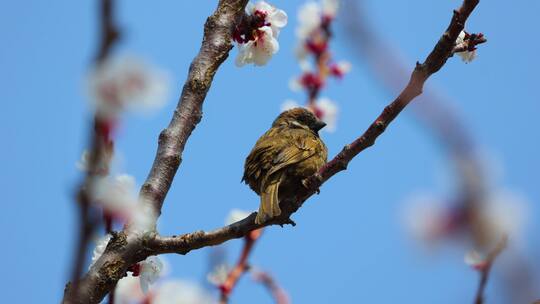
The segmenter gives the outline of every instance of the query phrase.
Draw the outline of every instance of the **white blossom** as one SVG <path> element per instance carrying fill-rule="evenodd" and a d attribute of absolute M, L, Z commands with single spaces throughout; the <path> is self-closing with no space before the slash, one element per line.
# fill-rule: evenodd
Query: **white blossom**
<path fill-rule="evenodd" d="M 464 257 L 464 262 L 469 266 L 477 270 L 481 270 L 486 266 L 488 262 L 487 258 L 488 258 L 486 254 L 480 253 L 479 251 L 475 250 L 471 250 L 466 253 Z"/>
<path fill-rule="evenodd" d="M 213 304 L 218 303 L 213 299 L 215 298 L 199 285 L 193 282 L 184 280 L 175 280 L 166 282 L 154 289 L 155 294 L 152 300 L 152 304 Z"/>
<path fill-rule="evenodd" d="M 239 51 L 237 56 L 235 62 L 238 67 L 253 63 L 257 66 L 261 66 L 267 64 L 271 57 L 279 51 L 279 43 L 277 39 L 281 30 L 287 23 L 287 15 L 284 11 L 273 6 L 264 1 L 260 1 L 255 4 L 249 3 L 246 8 L 246 12 L 249 16 L 259 12 L 265 16 L 264 19 L 263 26 L 257 29 L 254 29 L 254 39 L 238 45 Z"/>
<path fill-rule="evenodd" d="M 413 237 L 421 241 L 431 241 L 440 234 L 447 219 L 447 214 L 445 208 L 438 198 L 432 196 L 427 194 L 416 194 L 410 198 L 404 204 L 407 208 L 404 213 L 404 224 Z"/>
<path fill-rule="evenodd" d="M 107 234 L 99 239 L 96 243 L 96 246 L 93 251 L 90 267 L 99 259 L 104 252 L 108 243 L 111 238 L 111 234 Z"/>
<path fill-rule="evenodd" d="M 320 119 L 327 124 L 325 128 L 321 129 L 329 132 L 334 132 L 337 126 L 338 108 L 337 104 L 333 101 L 328 98 L 322 97 L 317 100 L 315 104 L 316 108 L 320 114 Z"/>
<path fill-rule="evenodd" d="M 496 190 L 488 198 L 482 209 L 485 220 L 493 236 L 495 243 L 501 238 L 507 236 L 511 237 L 514 239 L 519 239 L 527 222 L 527 209 L 528 203 L 526 199 L 515 193 L 507 190 Z"/>
<path fill-rule="evenodd" d="M 280 107 L 280 111 L 283 112 L 294 108 L 301 107 L 300 104 L 293 100 L 289 99 L 287 99 L 282 103 Z"/>
<path fill-rule="evenodd" d="M 163 268 L 163 264 L 160 258 L 156 256 L 151 256 L 146 259 L 140 263 L 140 275 L 139 273 L 141 290 L 145 293 L 147 293 L 150 285 L 154 283 L 160 276 L 161 272 Z"/>
<path fill-rule="evenodd" d="M 238 209 L 232 209 L 229 213 L 225 221 L 225 225 L 229 225 L 244 219 L 249 216 L 252 212 Z"/>
<path fill-rule="evenodd" d="M 336 16 L 338 11 L 339 5 L 339 0 L 321 0 L 322 10 L 324 15 L 332 18 Z"/>
<path fill-rule="evenodd" d="M 476 50 L 472 50 L 474 51 L 466 51 L 455 53 L 460 56 L 464 62 L 469 63 L 471 62 L 477 57 Z M 466 33 L 463 31 L 461 31 L 456 41 L 456 46 L 463 46 L 466 44 L 465 41 Z"/>
<path fill-rule="evenodd" d="M 321 4 L 311 1 L 302 5 L 299 10 L 297 15 L 298 21 L 298 25 L 296 29 L 296 34 L 299 39 L 303 41 L 313 33 L 321 24 L 322 12 Z"/>
<path fill-rule="evenodd" d="M 255 4 L 249 2 L 246 8 L 246 13 L 249 15 L 253 15 L 257 11 L 265 13 L 266 15 L 264 22 L 265 24 L 269 24 L 272 30 L 273 37 L 277 38 L 282 28 L 286 26 L 288 19 L 286 12 L 271 5 L 264 1 L 260 1 Z"/>
<path fill-rule="evenodd" d="M 273 36 L 271 28 L 266 26 L 259 29 L 259 34 L 254 41 L 249 41 L 246 43 L 239 45 L 239 52 L 236 58 L 235 64 L 239 67 L 241 67 L 247 64 L 253 63 L 257 66 L 261 66 L 266 64 L 270 60 L 273 55 L 279 51 L 279 44 L 276 38 Z"/>
<path fill-rule="evenodd" d="M 350 72 L 352 68 L 352 64 L 348 61 L 342 60 L 344 61 L 340 61 L 334 65 L 333 64 L 333 69 L 334 69 L 333 73 L 339 75 L 337 76 L 342 76 Z"/>
<path fill-rule="evenodd" d="M 338 114 L 339 110 L 337 104 L 333 101 L 325 97 L 317 99 L 313 108 L 309 106 L 304 107 L 314 112 L 321 120 L 327 124 L 322 130 L 329 132 L 334 132 L 336 129 Z M 291 99 L 287 99 L 281 104 L 280 109 L 283 112 L 295 108 L 299 107 L 303 107 L 297 102 Z"/>
<path fill-rule="evenodd" d="M 115 299 L 115 304 L 124 304 L 143 303 L 145 296 L 141 289 L 139 277 L 134 277 L 130 272 L 126 276 L 119 280 L 115 288 L 115 293 L 114 291 Z"/>
<path fill-rule="evenodd" d="M 231 270 L 231 268 L 228 264 L 224 263 L 216 266 L 214 270 L 207 275 L 207 280 L 212 284 L 216 286 L 220 286 L 225 283 L 228 276 Z"/>
<path fill-rule="evenodd" d="M 297 77 L 294 77 L 290 79 L 288 85 L 290 90 L 294 92 L 299 92 L 303 90 L 304 89 L 304 85 L 301 82 L 301 78 Z"/>
<path fill-rule="evenodd" d="M 126 174 L 122 174 L 113 177 L 111 176 L 97 178 L 92 189 L 93 200 L 100 204 L 107 211 L 126 218 L 130 218 L 133 207 L 136 205 L 138 200 L 136 192 L 136 186 L 134 177 Z"/>
<path fill-rule="evenodd" d="M 157 218 L 157 215 L 154 208 L 152 204 L 143 200 L 140 200 L 133 209 L 127 230 L 131 233 L 130 234 L 135 236 L 143 234 L 154 231 Z"/>
<path fill-rule="evenodd" d="M 89 167 L 90 153 L 86 148 L 81 155 L 81 158 L 77 161 L 76 166 L 77 169 L 83 172 L 84 172 L 88 171 Z"/>
<path fill-rule="evenodd" d="M 99 162 L 95 166 L 95 168 L 90 168 L 91 154 L 90 150 L 85 149 L 82 153 L 80 159 L 75 163 L 76 168 L 82 172 L 87 172 L 91 169 L 95 172 L 91 173 L 105 174 L 109 167 L 109 162 L 111 159 L 113 150 L 107 147 L 106 147 L 100 151 L 101 154 L 97 161 Z"/>
<path fill-rule="evenodd" d="M 127 108 L 145 110 L 159 108 L 166 102 L 168 91 L 170 81 L 168 75 L 164 72 L 147 64 L 140 59 L 134 57 L 124 56 L 119 57 L 114 57 L 96 66 L 90 73 L 88 79 L 88 93 L 93 106 L 98 114 L 107 118 L 115 118 L 123 111 Z"/>

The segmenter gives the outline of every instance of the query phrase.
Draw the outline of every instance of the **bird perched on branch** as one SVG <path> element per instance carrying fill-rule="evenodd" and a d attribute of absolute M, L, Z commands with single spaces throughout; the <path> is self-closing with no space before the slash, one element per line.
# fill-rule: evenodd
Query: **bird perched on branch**
<path fill-rule="evenodd" d="M 304 180 L 318 171 L 327 162 L 327 148 L 320 138 L 318 133 L 326 124 L 320 120 L 310 111 L 304 108 L 294 108 L 280 114 L 274 121 L 271 128 L 259 138 L 246 160 L 244 168 L 244 174 L 242 180 L 254 191 L 260 196 L 260 207 L 255 222 L 261 224 L 281 214 L 280 203 L 283 198 L 289 198 L 294 196 L 300 187 L 305 187 Z"/>

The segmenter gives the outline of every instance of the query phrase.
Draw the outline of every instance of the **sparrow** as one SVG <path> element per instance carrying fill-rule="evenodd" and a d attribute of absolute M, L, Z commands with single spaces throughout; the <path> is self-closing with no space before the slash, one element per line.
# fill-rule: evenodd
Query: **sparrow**
<path fill-rule="evenodd" d="M 327 161 L 327 148 L 319 136 L 318 131 L 322 129 L 326 124 L 315 116 L 310 110 L 303 108 L 295 108 L 283 112 L 275 119 L 270 129 L 260 137 L 246 159 L 242 181 L 249 185 L 251 189 L 260 196 L 260 206 L 255 220 L 256 224 L 262 224 L 281 214 L 280 203 L 284 198 L 294 197 L 300 187 L 305 187 L 304 180 L 318 171 Z"/>

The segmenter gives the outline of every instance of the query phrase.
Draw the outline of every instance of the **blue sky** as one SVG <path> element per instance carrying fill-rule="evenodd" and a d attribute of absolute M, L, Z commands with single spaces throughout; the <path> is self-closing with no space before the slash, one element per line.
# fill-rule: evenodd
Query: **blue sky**
<path fill-rule="evenodd" d="M 97 44 L 96 1 L 42 0 L 0 2 L 0 99 L 4 107 L 0 113 L 1 165 L 0 183 L 5 207 L 0 214 L 3 272 L 0 281 L 4 288 L 2 298 L 5 303 L 52 303 L 60 300 L 67 275 L 74 235 L 75 210 L 72 197 L 79 175 L 75 167 L 85 144 L 90 118 L 84 92 L 84 77 Z M 357 157 L 346 171 L 333 178 L 294 217 L 297 227 L 267 228 L 252 257 L 253 264 L 271 271 L 296 303 L 396 303 L 461 303 L 471 301 L 478 276 L 463 264 L 464 245 L 451 243 L 428 255 L 408 235 L 401 221 L 405 198 L 419 191 L 444 193 L 451 187 L 444 182 L 452 173 L 445 152 L 406 109 L 374 146 Z M 529 0 L 512 3 L 483 0 L 468 22 L 469 31 L 486 33 L 489 43 L 480 47 L 478 59 L 467 66 L 455 57 L 427 82 L 455 102 L 451 106 L 459 113 L 487 161 L 497 163 L 504 173 L 493 175 L 493 185 L 519 193 L 530 202 L 523 240 L 514 245 L 528 258 L 536 256 L 540 247 L 539 230 L 540 164 L 538 79 L 540 44 L 537 40 L 539 1 Z M 289 91 L 288 80 L 300 72 L 293 54 L 296 11 L 302 1 L 273 1 L 289 13 L 289 24 L 280 35 L 280 51 L 265 68 L 234 67 L 235 50 L 219 70 L 204 105 L 204 117 L 187 144 L 182 164 L 164 206 L 158 229 L 165 235 L 219 227 L 231 208 L 257 209 L 258 197 L 240 181 L 244 159 L 259 135 L 268 128 L 285 98 L 302 100 L 303 95 Z M 165 109 L 149 117 L 126 116 L 116 146 L 122 160 L 120 168 L 143 182 L 153 161 L 159 131 L 166 126 L 175 106 L 190 62 L 199 49 L 204 19 L 214 10 L 216 1 L 123 1 L 119 1 L 117 18 L 126 35 L 115 52 L 137 54 L 170 71 L 174 83 Z M 369 16 L 379 35 L 400 49 L 409 68 L 418 60 L 423 60 L 449 22 L 452 11 L 460 1 L 365 1 Z M 341 110 L 337 132 L 323 135 L 331 156 L 359 135 L 393 97 L 375 80 L 363 60 L 347 47 L 348 34 L 337 24 L 334 56 L 352 61 L 354 71 L 341 82 L 332 82 L 323 95 L 338 101 Z M 182 256 L 167 256 L 174 277 L 204 280 L 210 250 L 204 249 Z M 244 277 L 232 298 L 232 303 L 272 303 L 264 290 Z M 497 269 L 488 290 L 489 303 L 505 303 L 498 290 Z M 225 245 L 231 259 L 235 259 L 242 242 L 233 240 Z M 532 269 L 538 270 L 540 263 L 533 260 Z"/>

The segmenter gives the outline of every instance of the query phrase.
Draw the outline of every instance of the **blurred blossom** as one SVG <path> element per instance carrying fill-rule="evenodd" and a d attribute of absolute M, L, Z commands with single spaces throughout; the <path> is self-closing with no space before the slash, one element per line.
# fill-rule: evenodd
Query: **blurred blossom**
<path fill-rule="evenodd" d="M 305 107 L 313 112 L 316 116 L 328 125 L 320 131 L 334 132 L 336 131 L 336 127 L 339 109 L 335 102 L 325 97 L 321 97 L 312 105 L 306 105 Z M 290 99 L 286 99 L 281 105 L 279 110 L 283 111 L 289 110 L 298 107 L 304 107 L 295 101 Z"/>
<path fill-rule="evenodd" d="M 156 256 L 151 256 L 139 263 L 140 265 L 140 283 L 141 289 L 143 293 L 147 293 L 150 285 L 154 283 L 160 276 L 163 269 L 163 264 L 160 258 Z"/>
<path fill-rule="evenodd" d="M 322 8 L 319 3 L 314 2 L 310 1 L 302 5 L 299 10 L 297 17 L 298 21 L 298 25 L 296 29 L 296 35 L 300 40 L 304 40 L 311 35 L 313 31 L 317 29 L 320 25 L 322 20 L 321 15 Z"/>
<path fill-rule="evenodd" d="M 88 79 L 88 91 L 90 99 L 98 115 L 105 118 L 114 120 L 123 111 L 127 109 L 146 110 L 154 109 L 162 107 L 166 101 L 170 83 L 168 74 L 146 63 L 139 58 L 126 56 L 113 57 L 96 66 L 90 73 Z"/>
<path fill-rule="evenodd" d="M 153 292 L 154 294 L 151 303 L 154 304 L 213 304 L 217 303 L 214 299 L 214 297 L 199 285 L 193 282 L 184 280 L 175 280 L 166 282 L 156 287 Z"/>
<path fill-rule="evenodd" d="M 82 172 L 87 172 L 92 169 L 94 171 L 89 173 L 101 175 L 106 175 L 109 170 L 109 162 L 111 161 L 113 154 L 113 144 L 110 145 L 104 145 L 100 151 L 101 154 L 99 158 L 95 168 L 90 168 L 91 154 L 89 150 L 85 149 L 81 155 L 80 159 L 75 164 L 76 168 Z"/>
<path fill-rule="evenodd" d="M 130 222 L 127 229 L 130 234 L 136 236 L 150 232 L 155 231 L 155 224 L 157 219 L 157 215 L 151 203 L 142 200 L 137 204 L 135 206 L 131 214 Z"/>
<path fill-rule="evenodd" d="M 301 105 L 295 101 L 290 99 L 287 99 L 282 103 L 280 107 L 280 111 L 283 112 L 297 107 L 301 107 Z"/>
<path fill-rule="evenodd" d="M 138 200 L 136 191 L 135 178 L 126 174 L 122 174 L 112 177 L 113 176 L 98 177 L 93 185 L 92 197 L 94 201 L 100 204 L 103 208 L 107 212 L 117 219 L 130 219 L 132 211 Z"/>
<path fill-rule="evenodd" d="M 487 267 L 488 263 L 488 256 L 475 250 L 471 250 L 465 254 L 464 261 L 467 265 L 475 269 L 476 270 L 482 271 L 483 270 Z"/>
<path fill-rule="evenodd" d="M 321 0 L 322 10 L 325 17 L 327 17 L 334 18 L 337 14 L 339 6 L 339 0 Z"/>
<path fill-rule="evenodd" d="M 107 234 L 99 239 L 96 243 L 96 246 L 93 251 L 92 258 L 89 268 L 91 268 L 94 264 L 101 256 L 104 252 L 108 243 L 111 238 L 111 234 Z"/>
<path fill-rule="evenodd" d="M 239 50 L 235 63 L 239 67 L 252 63 L 258 66 L 266 65 L 273 55 L 279 51 L 279 42 L 277 41 L 280 31 L 287 23 L 287 15 L 283 10 L 278 9 L 264 1 L 260 1 L 255 4 L 249 3 L 246 8 L 247 17 L 237 27 L 233 36 L 235 42 L 237 42 Z"/>
<path fill-rule="evenodd" d="M 222 263 L 222 264 L 217 265 L 214 270 L 207 275 L 207 280 L 212 284 L 218 287 L 224 284 L 225 283 L 229 273 L 231 271 L 231 267 L 227 264 L 226 263 Z"/>
<path fill-rule="evenodd" d="M 228 215 L 225 222 L 225 225 L 230 225 L 234 223 L 244 219 L 250 215 L 253 211 L 252 212 L 238 209 L 232 209 Z"/>
<path fill-rule="evenodd" d="M 502 237 L 507 236 L 514 240 L 519 239 L 522 235 L 522 233 L 527 222 L 528 206 L 527 200 L 519 195 L 513 192 L 505 190 L 502 190 L 495 192 L 489 197 L 483 209 L 483 213 L 492 234 L 496 241 Z"/>
<path fill-rule="evenodd" d="M 298 25 L 296 29 L 296 35 L 301 40 L 306 40 L 312 35 L 314 31 L 321 27 L 322 23 L 335 18 L 339 7 L 339 0 L 323 0 L 319 2 L 309 1 L 302 5 L 299 10 L 297 15 L 298 21 Z"/>
<path fill-rule="evenodd" d="M 327 124 L 322 130 L 329 132 L 335 132 L 338 113 L 338 108 L 337 104 L 333 101 L 324 97 L 320 97 L 315 103 L 314 107 L 315 107 L 314 111 L 317 117 L 319 118 Z"/>
<path fill-rule="evenodd" d="M 475 50 L 471 51 L 466 51 L 455 53 L 460 56 L 464 62 L 469 63 L 473 61 L 476 57 L 477 55 Z M 465 31 L 461 31 L 456 41 L 456 46 L 466 46 L 467 44 L 466 39 L 467 35 Z"/>
<path fill-rule="evenodd" d="M 127 276 L 119 280 L 116 286 L 114 299 L 116 304 L 126 304 L 143 303 L 145 296 L 141 289 L 139 277 L 135 277 L 128 273 Z"/>
<path fill-rule="evenodd" d="M 93 201 L 97 202 L 104 210 L 104 211 L 114 219 L 129 223 L 127 230 L 132 236 L 136 237 L 147 232 L 151 232 L 155 230 L 155 224 L 157 217 L 152 204 L 139 199 L 136 185 L 134 177 L 125 174 L 115 176 L 97 177 L 91 189 L 92 197 Z"/>
<path fill-rule="evenodd" d="M 84 172 L 88 171 L 89 167 L 90 153 L 86 148 L 81 155 L 81 157 L 79 161 L 77 161 L 76 166 L 77 169 L 83 172 Z"/>
<path fill-rule="evenodd" d="M 404 219 L 406 227 L 413 237 L 421 241 L 432 241 L 442 234 L 448 221 L 448 215 L 442 203 L 437 198 L 423 194 L 420 194 L 410 197 L 405 204 L 406 209 L 404 213 Z"/>
<path fill-rule="evenodd" d="M 348 61 L 341 61 L 337 63 L 330 66 L 330 72 L 335 76 L 339 78 L 341 78 L 346 74 L 350 72 L 352 68 L 352 64 Z"/>

